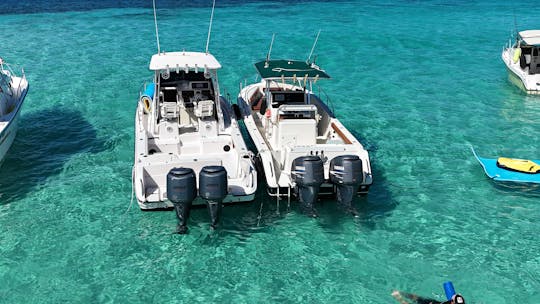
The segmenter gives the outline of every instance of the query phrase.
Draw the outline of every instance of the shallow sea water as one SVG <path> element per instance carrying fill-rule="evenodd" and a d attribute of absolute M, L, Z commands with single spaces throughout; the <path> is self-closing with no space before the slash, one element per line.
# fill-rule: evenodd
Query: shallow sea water
<path fill-rule="evenodd" d="M 368 195 L 354 201 L 361 215 L 356 219 L 339 212 L 331 199 L 318 203 L 319 219 L 310 219 L 299 213 L 296 203 L 278 205 L 261 190 L 255 202 L 225 207 L 222 228 L 211 233 L 206 209 L 194 210 L 188 236 L 173 235 L 176 222 L 174 212 L 141 212 L 134 202 L 130 207 L 134 112 L 141 83 L 151 77 L 148 61 L 156 48 L 150 1 L 75 1 L 63 2 L 27 1 L 23 4 L 10 0 L 0 5 L 1 55 L 5 60 L 24 66 L 31 87 L 21 116 L 19 134 L 0 169 L 0 303 L 161 303 L 204 302 L 235 303 L 392 303 L 391 290 L 398 289 L 443 299 L 442 283 L 450 279 L 470 303 L 536 303 L 540 297 L 540 259 L 537 235 L 540 228 L 540 189 L 518 185 L 495 184 L 486 177 L 470 151 L 471 145 L 484 157 L 502 156 L 539 159 L 540 98 L 525 95 L 509 82 L 500 53 L 514 27 L 514 15 L 519 29 L 538 28 L 533 2 L 470 1 L 329 1 L 319 2 L 217 1 L 210 50 L 224 66 L 220 73 L 221 89 L 235 98 L 240 82 L 255 80 L 254 62 L 265 57 L 272 33 L 277 33 L 271 57 L 307 58 L 317 31 L 322 30 L 316 50 L 317 61 L 333 78 L 321 85 L 332 99 L 336 113 L 370 150 L 375 183 Z M 211 3 L 166 1 L 158 11 L 162 50 L 204 50 Z"/>

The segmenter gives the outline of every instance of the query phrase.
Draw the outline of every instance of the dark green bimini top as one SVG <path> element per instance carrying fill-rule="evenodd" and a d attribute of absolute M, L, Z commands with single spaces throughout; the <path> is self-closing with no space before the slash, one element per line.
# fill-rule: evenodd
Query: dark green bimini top
<path fill-rule="evenodd" d="M 310 78 L 314 78 L 318 75 L 319 78 L 331 78 L 324 70 L 320 69 L 317 65 L 308 63 L 303 61 L 287 60 L 270 60 L 268 61 L 262 61 L 255 64 L 255 66 L 262 78 L 281 78 L 282 76 L 286 78 L 291 78 L 295 77 L 302 78 L 306 75 Z"/>

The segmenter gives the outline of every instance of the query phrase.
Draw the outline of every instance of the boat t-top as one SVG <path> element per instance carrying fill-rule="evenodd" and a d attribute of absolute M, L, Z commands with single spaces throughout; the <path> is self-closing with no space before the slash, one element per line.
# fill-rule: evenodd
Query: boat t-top
<path fill-rule="evenodd" d="M 509 72 L 509 79 L 515 84 L 530 94 L 540 94 L 540 30 L 526 30 L 518 33 L 516 41 L 512 44 L 511 43 L 502 50 L 502 58 Z"/>
<path fill-rule="evenodd" d="M 303 211 L 316 217 L 316 211 L 313 205 L 319 195 L 324 193 L 337 194 L 338 201 L 349 211 L 354 211 L 351 205 L 355 193 L 367 193 L 372 181 L 371 167 L 368 153 L 361 144 L 334 115 L 326 103 L 313 93 L 313 85 L 319 80 L 331 78 L 328 74 L 313 62 L 292 60 L 272 60 L 268 58 L 254 65 L 263 81 L 243 87 L 239 94 L 238 103 L 248 132 L 258 151 L 258 156 L 264 170 L 269 195 L 277 197 L 290 197 L 292 193 L 300 200 Z"/>
<path fill-rule="evenodd" d="M 0 163 L 2 162 L 7 152 L 11 146 L 16 136 L 19 116 L 21 108 L 27 93 L 29 85 L 23 69 L 22 68 L 19 75 L 16 74 L 13 67 L 6 63 L 0 57 Z"/>
<path fill-rule="evenodd" d="M 257 185 L 257 175 L 253 160 L 253 153 L 248 150 L 229 102 L 220 93 L 217 71 L 221 66 L 214 56 L 208 52 L 208 41 L 206 52 L 160 52 L 158 39 L 158 53 L 152 56 L 149 67 L 154 73 L 153 81 L 145 85 L 140 95 L 135 117 L 135 150 L 133 180 L 134 190 L 140 208 L 144 210 L 175 207 L 179 221 L 177 233 L 186 233 L 191 204 L 195 203 L 206 202 L 210 212 L 212 228 L 217 225 L 223 202 L 253 201 Z"/>

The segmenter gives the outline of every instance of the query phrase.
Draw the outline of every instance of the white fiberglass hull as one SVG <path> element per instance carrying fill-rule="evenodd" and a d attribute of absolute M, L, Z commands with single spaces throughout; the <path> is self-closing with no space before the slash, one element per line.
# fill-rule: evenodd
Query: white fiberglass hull
<path fill-rule="evenodd" d="M 540 94 L 540 74 L 536 74 L 530 75 L 527 70 L 521 68 L 519 60 L 514 61 L 514 52 L 518 49 L 514 48 L 505 48 L 502 53 L 501 57 L 507 68 L 509 75 L 509 79 L 513 84 L 517 86 L 524 91 L 529 94 Z"/>
<path fill-rule="evenodd" d="M 320 156 L 324 163 L 324 171 L 325 183 L 320 187 L 336 191 L 330 181 L 330 161 L 336 157 L 347 155 L 356 155 L 361 159 L 363 171 L 362 181 L 358 193 L 366 193 L 373 182 L 369 157 L 368 153 L 358 141 L 341 123 L 338 119 L 329 115 L 330 110 L 324 104 L 313 97 L 312 103 L 317 104 L 321 117 L 317 126 L 313 126 L 318 130 L 313 144 L 303 144 L 304 138 L 308 135 L 310 127 L 305 130 L 301 127 L 307 120 L 296 121 L 300 124 L 294 127 L 286 135 L 280 125 L 285 121 L 280 119 L 270 122 L 272 118 L 253 109 L 249 102 L 250 96 L 254 90 L 261 89 L 264 83 L 250 85 L 241 90 L 239 96 L 238 103 L 244 116 L 244 124 L 258 151 L 258 155 L 265 174 L 267 184 L 269 188 L 269 194 L 279 196 L 290 196 L 291 190 L 295 185 L 292 176 L 291 168 L 295 159 L 299 157 L 310 155 Z M 277 138 L 271 139 L 272 134 Z"/>
<path fill-rule="evenodd" d="M 183 167 L 194 169 L 198 184 L 200 170 L 206 166 L 223 166 L 228 172 L 228 193 L 223 202 L 234 202 L 253 201 L 257 187 L 257 175 L 253 161 L 251 152 L 249 152 L 241 136 L 240 130 L 235 119 L 230 117 L 231 122 L 228 128 L 216 136 L 207 137 L 201 132 L 189 132 L 175 136 L 176 140 L 166 142 L 151 135 L 148 130 L 148 115 L 144 112 L 142 103 L 139 103 L 136 114 L 135 123 L 135 162 L 133 176 L 134 189 L 139 206 L 142 210 L 171 208 L 175 205 L 167 199 L 167 175 L 171 169 Z M 198 196 L 193 203 L 198 204 L 205 202 Z M 230 112 L 224 111 L 228 116 Z"/>
<path fill-rule="evenodd" d="M 19 113 L 17 113 L 6 125 L 2 130 L 0 134 L 0 163 L 2 163 L 16 136 L 17 131 L 18 127 Z"/>
<path fill-rule="evenodd" d="M 18 127 L 21 108 L 27 93 L 28 88 L 28 84 L 25 78 L 13 77 L 12 81 L 13 85 L 21 88 L 16 90 L 13 98 L 17 99 L 15 100 L 14 106 L 9 113 L 0 116 L 0 164 L 2 163 L 8 151 L 12 145 L 17 133 Z"/>

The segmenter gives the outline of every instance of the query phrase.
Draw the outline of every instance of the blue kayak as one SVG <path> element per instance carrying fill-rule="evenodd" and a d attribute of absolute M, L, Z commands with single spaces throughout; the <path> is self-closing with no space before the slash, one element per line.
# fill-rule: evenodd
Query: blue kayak
<path fill-rule="evenodd" d="M 497 163 L 497 159 L 493 159 L 480 157 L 476 154 L 472 146 L 471 149 L 475 157 L 479 162 L 482 166 L 487 176 L 496 181 L 511 182 L 534 183 L 540 183 L 540 173 L 535 174 L 518 172 L 513 170 L 506 169 L 498 166 Z M 540 160 L 531 160 L 535 163 L 540 164 Z"/>

